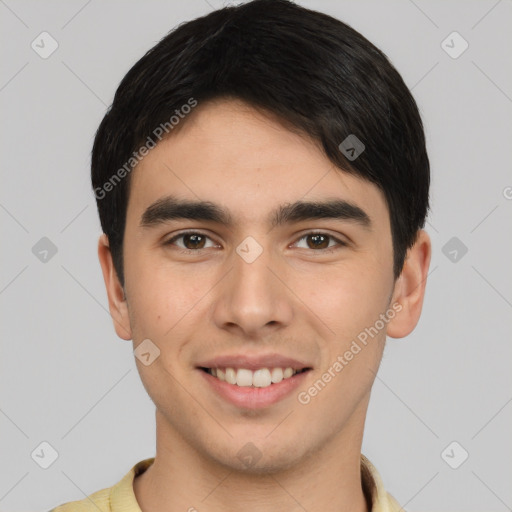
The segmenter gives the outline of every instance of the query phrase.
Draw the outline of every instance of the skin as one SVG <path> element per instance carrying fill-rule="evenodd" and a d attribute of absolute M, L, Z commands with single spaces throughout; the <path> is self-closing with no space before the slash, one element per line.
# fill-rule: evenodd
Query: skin
<path fill-rule="evenodd" d="M 384 196 L 375 185 L 335 168 L 311 138 L 293 132 L 273 118 L 235 100 L 220 100 L 199 105 L 169 138 L 156 145 L 132 173 L 124 243 L 125 290 L 120 286 L 105 234 L 100 237 L 98 250 L 116 333 L 125 340 L 133 339 L 134 349 L 147 337 L 160 349 L 160 355 L 149 367 L 136 360 L 142 383 L 156 406 L 157 445 L 155 463 L 133 482 L 135 495 L 143 512 L 177 510 L 270 512 L 286 511 L 368 510 L 361 488 L 360 459 L 363 429 L 371 391 L 387 336 L 399 338 L 410 334 L 420 317 L 432 247 L 427 232 L 420 230 L 399 278 L 394 280 L 390 220 Z M 261 410 L 241 409 L 223 400 L 206 383 L 196 366 L 201 360 L 229 353 L 255 354 L 275 352 L 307 361 L 312 368 L 300 389 L 274 405 Z M 321 219 L 271 228 L 267 222 L 268 213 L 280 205 L 299 200 L 321 200 L 334 197 L 349 200 L 367 212 L 373 225 L 370 231 L 352 220 Z M 235 222 L 231 227 L 206 221 L 172 220 L 150 227 L 141 227 L 141 216 L 148 206 L 168 194 L 192 200 L 208 200 L 228 208 Z M 375 324 L 380 315 L 399 302 L 402 310 L 306 405 L 299 403 L 297 393 L 308 389 L 349 347 L 360 332 Z M 208 238 L 200 252 L 188 241 L 189 254 L 180 253 L 186 239 L 164 244 L 184 229 L 196 229 Z M 249 235 L 261 245 L 263 253 L 249 265 L 234 250 Z M 315 229 L 349 244 L 343 247 L 330 237 L 322 247 L 336 248 L 330 253 L 315 247 L 305 235 Z M 262 454 L 257 463 L 247 468 L 236 455 L 250 441 Z"/>

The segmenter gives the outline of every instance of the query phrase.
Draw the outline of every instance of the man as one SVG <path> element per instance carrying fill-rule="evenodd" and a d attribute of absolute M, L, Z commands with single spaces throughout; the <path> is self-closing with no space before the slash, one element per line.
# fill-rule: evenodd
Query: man
<path fill-rule="evenodd" d="M 361 454 L 362 436 L 371 391 L 387 337 L 402 338 L 414 330 L 421 312 L 431 252 L 430 238 L 422 228 L 429 208 L 429 166 L 422 124 L 414 99 L 388 59 L 360 34 L 338 20 L 283 0 L 258 0 L 221 10 L 179 26 L 153 48 L 126 74 L 96 135 L 92 157 L 92 181 L 104 234 L 100 237 L 98 251 L 115 328 L 119 337 L 132 341 L 142 383 L 156 406 L 157 454 L 136 464 L 119 483 L 79 501 L 59 506 L 53 511 L 300 511 L 399 511 L 398 503 L 385 489 L 376 468 Z"/>

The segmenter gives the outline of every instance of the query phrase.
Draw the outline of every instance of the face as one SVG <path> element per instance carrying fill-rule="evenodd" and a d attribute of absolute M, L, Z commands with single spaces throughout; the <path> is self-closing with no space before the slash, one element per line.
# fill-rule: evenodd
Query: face
<path fill-rule="evenodd" d="M 104 246 L 100 254 L 117 333 L 137 346 L 144 340 L 156 358 L 149 366 L 136 359 L 143 384 L 157 407 L 158 431 L 170 439 L 179 439 L 212 461 L 243 471 L 276 470 L 285 468 L 328 445 L 341 446 L 341 440 L 361 437 L 371 387 L 382 355 L 387 330 L 398 337 L 411 331 L 420 311 L 405 305 L 411 294 L 402 277 L 395 283 L 389 215 L 383 194 L 373 184 L 335 168 L 310 138 L 293 133 L 276 121 L 241 103 L 224 100 L 198 106 L 176 133 L 156 146 L 133 171 L 124 240 L 125 300 Z M 429 264 L 424 253 L 421 268 L 411 265 L 418 278 Z M 178 202 L 203 203 L 175 208 Z M 243 454 L 257 454 L 249 464 Z M 217 377 L 204 370 L 212 367 Z"/>

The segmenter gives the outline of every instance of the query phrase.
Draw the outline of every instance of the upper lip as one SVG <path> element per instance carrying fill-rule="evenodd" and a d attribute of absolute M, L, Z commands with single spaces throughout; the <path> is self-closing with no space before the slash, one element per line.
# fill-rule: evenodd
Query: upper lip
<path fill-rule="evenodd" d="M 223 355 L 201 362 L 197 367 L 204 368 L 242 368 L 251 370 L 255 370 L 263 368 L 285 368 L 290 367 L 295 370 L 300 370 L 312 367 L 308 363 L 292 358 L 277 354 L 250 355 L 232 354 L 230 355 Z"/>

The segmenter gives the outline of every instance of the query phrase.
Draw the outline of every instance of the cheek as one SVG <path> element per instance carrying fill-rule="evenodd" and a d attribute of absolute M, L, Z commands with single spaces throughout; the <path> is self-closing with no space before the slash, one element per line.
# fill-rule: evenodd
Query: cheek
<path fill-rule="evenodd" d="M 293 287 L 299 297 L 304 298 L 303 303 L 321 322 L 326 333 L 326 339 L 335 339 L 338 346 L 342 346 L 356 336 L 367 327 L 372 326 L 385 309 L 390 288 L 387 277 L 387 270 L 374 265 L 370 265 L 366 263 L 360 265 L 330 266 L 306 280 L 297 280 Z"/>
<path fill-rule="evenodd" d="M 141 253 L 135 253 L 127 266 L 126 272 L 127 290 L 134 322 L 141 329 L 146 329 L 148 334 L 142 334 L 150 338 L 149 333 L 156 337 L 163 337 L 178 322 L 188 314 L 204 293 L 205 284 L 202 279 L 196 279 L 192 276 L 184 273 L 179 267 L 169 265 L 165 260 L 155 258 L 154 255 Z"/>
<path fill-rule="evenodd" d="M 189 358 L 189 344 L 205 316 L 205 309 L 208 305 L 207 294 L 217 280 L 210 273 L 186 272 L 181 268 L 168 262 L 149 262 L 149 255 L 147 259 L 139 258 L 139 266 L 136 260 L 132 261 L 133 268 L 138 270 L 130 274 L 129 288 L 128 293 L 131 313 L 130 318 L 135 345 L 146 339 L 150 339 L 159 349 L 158 361 L 147 367 L 140 367 L 140 372 L 147 388 L 152 386 L 152 381 L 157 386 L 160 379 L 164 382 L 170 378 L 167 372 L 179 379 L 186 378 L 182 374 Z M 159 376 L 153 380 L 155 374 Z"/>

